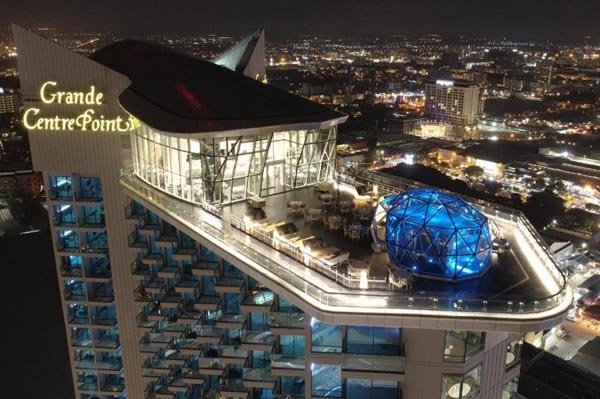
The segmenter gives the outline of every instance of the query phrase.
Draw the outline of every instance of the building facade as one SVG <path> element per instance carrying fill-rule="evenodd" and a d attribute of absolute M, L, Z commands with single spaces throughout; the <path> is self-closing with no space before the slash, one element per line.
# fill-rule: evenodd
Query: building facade
<path fill-rule="evenodd" d="M 87 58 L 15 25 L 14 32 L 25 105 L 24 122 L 29 130 L 34 167 L 42 171 L 48 196 L 53 242 L 77 399 L 140 398 L 495 398 L 513 397 L 523 334 L 548 329 L 561 321 L 573 298 L 554 262 L 527 221 L 520 214 L 478 203 L 481 213 L 493 221 L 492 234 L 506 234 L 513 243 L 513 252 L 495 256 L 482 280 L 471 280 L 462 286 L 388 274 L 388 259 L 370 237 L 381 233 L 372 216 L 378 198 L 401 187 L 387 180 L 350 181 L 334 173 L 336 128 L 347 117 L 211 63 L 155 45 L 129 41 L 112 44 Z M 490 284 L 520 261 L 531 278 Z"/>
<path fill-rule="evenodd" d="M 463 127 L 476 125 L 479 117 L 481 107 L 480 92 L 479 86 L 473 82 L 454 80 L 443 80 L 439 79 L 434 82 L 429 82 L 425 84 L 425 109 L 428 117 L 436 121 L 450 123 L 450 124 Z"/>
<path fill-rule="evenodd" d="M 18 93 L 11 90 L 7 90 L 0 87 L 0 117 L 5 116 L 15 115 L 19 112 L 20 105 Z"/>

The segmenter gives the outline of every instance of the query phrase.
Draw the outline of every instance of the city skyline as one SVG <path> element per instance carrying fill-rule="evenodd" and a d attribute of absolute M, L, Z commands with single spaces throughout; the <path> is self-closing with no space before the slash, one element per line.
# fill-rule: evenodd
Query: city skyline
<path fill-rule="evenodd" d="M 5 5 L 0 21 L 0 26 L 15 22 L 33 29 L 47 27 L 63 29 L 107 30 L 121 35 L 135 35 L 165 33 L 211 33 L 231 35 L 242 35 L 261 26 L 267 27 L 270 37 L 277 38 L 293 35 L 326 35 L 330 36 L 363 35 L 377 36 L 402 35 L 412 37 L 434 32 L 454 39 L 459 36 L 535 40 L 578 40 L 588 36 L 599 36 L 600 29 L 594 18 L 600 11 L 600 4 L 587 1 L 574 1 L 580 6 L 566 8 L 559 1 L 506 1 L 482 6 L 481 2 L 462 0 L 451 4 L 430 0 L 418 2 L 378 1 L 378 7 L 367 6 L 364 2 L 331 0 L 326 2 L 306 1 L 301 3 L 266 1 L 251 3 L 235 1 L 224 4 L 198 4 L 188 1 L 180 1 L 173 5 L 154 0 L 142 3 L 126 4 L 112 0 L 81 6 L 76 2 L 66 0 L 55 2 L 50 9 L 38 0 L 27 0 Z"/>

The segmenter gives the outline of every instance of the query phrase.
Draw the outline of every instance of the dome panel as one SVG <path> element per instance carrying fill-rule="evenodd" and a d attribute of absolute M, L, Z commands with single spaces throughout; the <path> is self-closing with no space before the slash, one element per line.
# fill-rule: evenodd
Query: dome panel
<path fill-rule="evenodd" d="M 394 267 L 410 270 L 415 274 L 425 277 L 454 281 L 476 277 L 484 273 L 489 267 L 491 256 L 491 241 L 487 218 L 469 203 L 454 195 L 430 188 L 420 188 L 385 198 L 382 203 L 386 213 L 386 245 L 389 257 Z"/>

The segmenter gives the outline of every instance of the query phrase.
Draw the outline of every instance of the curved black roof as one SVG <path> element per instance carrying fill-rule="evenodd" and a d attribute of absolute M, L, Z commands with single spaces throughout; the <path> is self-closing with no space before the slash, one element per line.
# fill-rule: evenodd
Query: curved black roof
<path fill-rule="evenodd" d="M 346 116 L 320 105 L 214 64 L 160 45 L 139 41 L 127 40 L 114 43 L 91 54 L 92 59 L 128 77 L 132 83 L 119 97 L 119 101 L 126 110 L 150 126 L 163 131 L 178 133 L 195 133 L 232 130 L 302 123 L 317 123 L 345 117 Z"/>

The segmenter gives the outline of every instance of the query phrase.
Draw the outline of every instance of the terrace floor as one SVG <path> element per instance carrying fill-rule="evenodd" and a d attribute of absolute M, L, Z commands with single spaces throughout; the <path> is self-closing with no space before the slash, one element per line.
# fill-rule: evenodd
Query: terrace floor
<path fill-rule="evenodd" d="M 445 296 L 509 300 L 513 299 L 517 301 L 528 298 L 538 298 L 553 294 L 548 291 L 527 260 L 527 255 L 516 241 L 513 225 L 501 220 L 495 220 L 500 232 L 511 244 L 511 249 L 503 254 L 493 254 L 491 266 L 483 276 L 462 282 L 455 283 L 415 277 L 412 284 L 412 295 L 432 295 L 432 293 L 439 293 Z M 282 221 L 293 222 L 301 236 L 313 236 L 325 246 L 333 246 L 350 253 L 350 261 L 360 260 L 370 264 L 369 277 L 388 277 L 389 259 L 385 252 L 376 253 L 371 246 L 373 242 L 370 235 L 357 241 L 345 236 L 342 229 L 331 231 L 322 223 L 311 222 L 305 215 L 295 215 L 288 211 L 287 202 L 292 201 L 302 201 L 305 205 L 305 209 L 323 208 L 327 216 L 334 215 L 347 216 L 347 222 L 361 222 L 353 214 L 343 215 L 331 207 L 324 207 L 314 186 L 297 190 L 265 197 L 266 205 L 263 209 L 264 213 L 257 218 L 266 217 L 271 224 Z M 223 221 L 229 221 L 232 214 L 241 218 L 247 215 L 251 218 L 255 211 L 247 203 L 236 203 L 222 208 Z M 352 195 L 345 192 L 333 194 L 339 200 L 353 200 Z M 342 273 L 347 273 L 343 265 L 337 270 Z M 370 222 L 362 222 L 363 226 L 368 226 Z"/>

